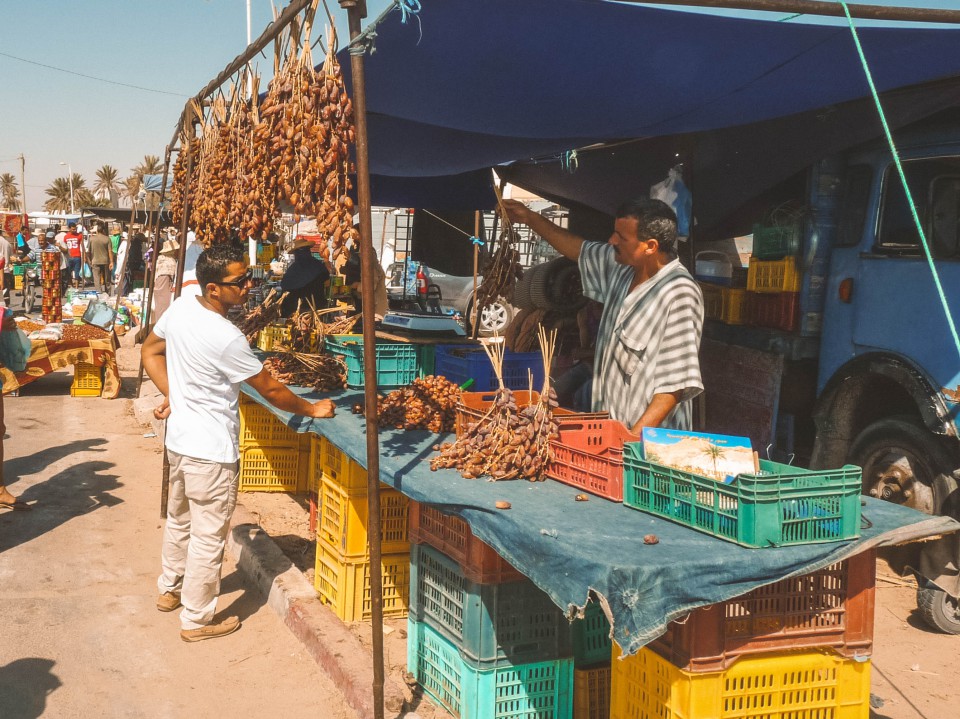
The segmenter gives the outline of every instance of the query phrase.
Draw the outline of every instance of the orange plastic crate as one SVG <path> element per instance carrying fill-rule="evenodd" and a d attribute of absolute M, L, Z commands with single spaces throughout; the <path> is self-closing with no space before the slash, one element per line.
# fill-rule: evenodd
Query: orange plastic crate
<path fill-rule="evenodd" d="M 726 669 L 743 656 L 793 649 L 829 648 L 847 658 L 871 656 L 872 651 L 874 619 L 876 552 L 868 551 L 841 562 L 803 576 L 789 578 L 755 590 L 741 597 L 692 611 L 683 621 L 670 623 L 666 632 L 651 643 L 650 648 L 679 668 L 691 672 L 708 672 Z"/>
<path fill-rule="evenodd" d="M 411 543 L 426 544 L 437 549 L 458 563 L 467 579 L 482 584 L 492 584 L 516 581 L 526 578 L 523 574 L 514 568 L 488 545 L 475 537 L 465 521 L 453 515 L 447 515 L 428 505 L 411 500 L 409 510 L 410 531 L 409 536 Z"/>
<path fill-rule="evenodd" d="M 559 439 L 550 442 L 551 458 L 546 471 L 548 477 L 615 501 L 623 501 L 623 443 L 641 440 L 617 420 L 593 418 L 578 420 L 573 416 L 564 418 L 559 423 Z"/>
<path fill-rule="evenodd" d="M 608 719 L 610 715 L 611 679 L 611 665 L 607 664 L 590 668 L 574 670 L 574 700 L 573 719 Z"/>

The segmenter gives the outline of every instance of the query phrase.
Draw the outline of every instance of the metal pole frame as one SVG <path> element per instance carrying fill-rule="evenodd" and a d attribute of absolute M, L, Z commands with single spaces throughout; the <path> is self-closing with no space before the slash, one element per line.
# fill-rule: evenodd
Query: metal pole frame
<path fill-rule="evenodd" d="M 363 307 L 364 381 L 368 506 L 368 541 L 370 552 L 371 613 L 373 660 L 373 697 L 374 719 L 384 719 L 384 664 L 382 578 L 380 569 L 382 552 L 381 539 L 379 445 L 377 408 L 375 310 L 375 254 L 372 242 L 372 225 L 366 107 L 364 48 L 350 48 L 353 91 L 353 104 L 355 112 L 357 189 L 361 242 L 361 292 Z M 361 34 L 361 21 L 366 15 L 366 0 L 339 0 L 340 6 L 348 12 L 348 22 L 351 41 Z"/>
<path fill-rule="evenodd" d="M 759 11 L 834 17 L 846 17 L 842 6 L 835 0 L 644 0 L 621 0 L 622 2 L 639 4 L 673 5 Z M 955 24 L 960 22 L 960 11 L 955 10 L 883 6 L 854 3 L 848 3 L 851 18 L 874 20 L 941 23 Z"/>

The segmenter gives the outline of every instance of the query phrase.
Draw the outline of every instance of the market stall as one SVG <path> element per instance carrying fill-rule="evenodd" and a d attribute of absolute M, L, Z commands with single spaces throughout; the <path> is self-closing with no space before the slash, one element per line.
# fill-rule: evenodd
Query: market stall
<path fill-rule="evenodd" d="M 116 359 L 116 351 L 119 346 L 116 336 L 111 334 L 102 338 L 49 340 L 37 339 L 31 340 L 31 352 L 24 372 L 14 373 L 4 367 L 0 367 L 4 394 L 15 394 L 24 386 L 53 372 L 73 366 L 82 368 L 75 377 L 75 383 L 83 383 L 82 389 L 97 390 L 101 385 L 99 375 L 102 368 L 102 389 L 92 393 L 112 400 L 119 395 L 121 384 Z"/>
<path fill-rule="evenodd" d="M 380 481 L 412 499 L 466 519 L 473 533 L 550 595 L 556 604 L 570 612 L 586 604 L 590 589 L 599 594 L 610 615 L 616 641 L 630 654 L 664 631 L 668 623 L 699 607 L 727 600 L 786 577 L 808 573 L 875 547 L 893 545 L 959 529 L 956 521 L 945 517 L 930 517 L 890 503 L 864 498 L 862 535 L 855 541 L 752 549 L 716 539 L 677 524 L 597 497 L 577 502 L 578 489 L 551 481 L 544 482 L 468 480 L 452 470 L 430 471 L 429 461 L 443 437 L 423 430 L 410 432 L 383 430 Z M 313 420 L 278 411 L 246 386 L 243 393 L 266 408 L 296 432 L 324 436 L 360 466 L 365 466 L 365 429 L 362 420 L 348 413 L 348 408 L 363 399 L 357 391 L 330 394 L 341 410 L 333 419 Z M 656 534 L 659 544 L 644 544 L 644 535 Z M 315 399 L 319 396 L 294 386 L 296 393 Z M 497 510 L 496 501 L 510 502 L 509 510 Z"/>

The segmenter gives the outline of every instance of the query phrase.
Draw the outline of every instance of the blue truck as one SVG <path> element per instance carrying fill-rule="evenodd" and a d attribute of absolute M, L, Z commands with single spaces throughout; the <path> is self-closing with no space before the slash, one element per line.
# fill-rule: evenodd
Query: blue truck
<path fill-rule="evenodd" d="M 704 341 L 731 347 L 749 347 L 782 360 L 770 443 L 816 469 L 852 463 L 863 467 L 863 493 L 935 514 L 948 514 L 960 520 L 960 442 L 957 425 L 960 408 L 960 347 L 956 346 L 908 201 L 887 143 L 878 141 L 815 162 L 807 172 L 806 197 L 797 198 L 807 209 L 797 261 L 801 273 L 797 327 L 789 333 L 708 321 Z M 960 311 L 960 131 L 956 122 L 929 122 L 905 129 L 896 137 L 903 168 L 952 315 Z M 921 580 L 917 604 L 925 620 L 944 631 L 960 634 L 960 608 L 956 596 L 956 552 L 951 564 L 936 576 L 953 575 L 952 583 Z M 708 382 L 705 402 L 711 404 L 711 388 Z"/>

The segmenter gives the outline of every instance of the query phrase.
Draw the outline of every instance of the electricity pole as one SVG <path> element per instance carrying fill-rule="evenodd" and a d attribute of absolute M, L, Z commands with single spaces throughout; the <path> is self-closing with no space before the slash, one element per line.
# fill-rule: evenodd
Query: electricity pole
<path fill-rule="evenodd" d="M 25 192 L 25 182 L 24 178 L 25 174 L 25 156 L 21 153 L 18 157 L 21 167 L 20 177 L 21 193 L 21 214 L 25 216 L 26 215 Z"/>

